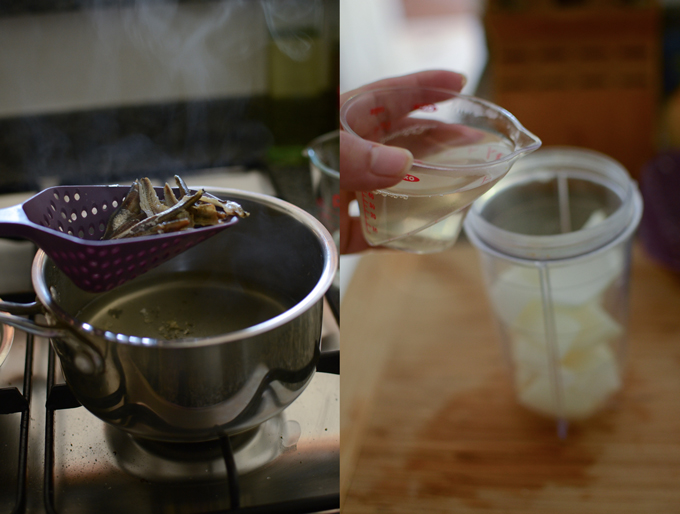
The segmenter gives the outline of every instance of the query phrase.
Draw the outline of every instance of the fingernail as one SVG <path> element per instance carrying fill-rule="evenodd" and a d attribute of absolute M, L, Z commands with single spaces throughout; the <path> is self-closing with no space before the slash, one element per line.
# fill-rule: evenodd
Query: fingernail
<path fill-rule="evenodd" d="M 371 148 L 371 153 L 370 168 L 373 174 L 385 177 L 399 177 L 404 176 L 411 167 L 413 162 L 413 158 L 410 152 L 401 148 L 378 145 Z"/>

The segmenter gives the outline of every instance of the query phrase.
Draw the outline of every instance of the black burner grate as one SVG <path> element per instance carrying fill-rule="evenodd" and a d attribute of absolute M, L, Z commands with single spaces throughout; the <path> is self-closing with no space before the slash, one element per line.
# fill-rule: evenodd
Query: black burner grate
<path fill-rule="evenodd" d="M 22 393 L 15 387 L 0 388 L 0 415 L 21 413 L 18 452 L 18 465 L 15 504 L 11 514 L 18 514 L 24 512 L 26 503 L 26 492 L 28 442 L 30 415 L 30 402 L 32 383 L 33 351 L 33 336 L 29 334 L 27 338 L 25 356 Z M 29 303 L 35 300 L 34 294 L 10 294 L 2 296 L 4 300 L 14 302 Z"/>

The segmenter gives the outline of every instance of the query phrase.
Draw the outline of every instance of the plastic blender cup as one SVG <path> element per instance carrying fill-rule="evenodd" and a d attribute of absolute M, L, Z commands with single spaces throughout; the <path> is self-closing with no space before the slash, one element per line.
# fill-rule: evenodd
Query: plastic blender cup
<path fill-rule="evenodd" d="M 318 218 L 331 233 L 339 245 L 339 171 L 339 130 L 322 135 L 310 142 L 304 151 L 304 155 L 309 159 L 312 183 L 318 209 Z"/>
<path fill-rule="evenodd" d="M 507 111 L 487 101 L 446 90 L 418 87 L 395 87 L 368 91 L 356 95 L 345 102 L 340 110 L 340 121 L 345 130 L 369 141 L 409 149 L 415 158 L 412 168 L 398 185 L 382 190 L 361 192 L 357 194 L 364 237 L 371 246 L 384 246 L 417 253 L 429 253 L 443 250 L 455 244 L 465 213 L 470 204 L 503 177 L 518 158 L 539 148 L 541 141 L 528 131 Z"/>
<path fill-rule="evenodd" d="M 499 185 L 474 202 L 465 221 L 465 233 L 478 250 L 491 306 L 497 321 L 505 355 L 511 371 L 518 402 L 529 409 L 557 420 L 559 435 L 564 436 L 570 421 L 587 419 L 602 409 L 621 388 L 626 345 L 631 249 L 631 240 L 642 215 L 642 199 L 635 183 L 619 163 L 599 153 L 572 148 L 550 148 L 541 150 L 519 162 Z"/>

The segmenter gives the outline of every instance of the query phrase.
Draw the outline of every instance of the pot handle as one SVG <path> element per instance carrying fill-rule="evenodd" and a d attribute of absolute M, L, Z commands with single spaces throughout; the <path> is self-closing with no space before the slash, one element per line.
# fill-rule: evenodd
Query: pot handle
<path fill-rule="evenodd" d="M 64 329 L 40 324 L 28 319 L 19 316 L 23 315 L 40 314 L 44 313 L 42 306 L 37 302 L 25 303 L 27 304 L 20 303 L 8 302 L 0 300 L 0 322 L 14 327 L 35 335 L 47 338 L 58 337 L 65 337 L 69 332 Z"/>
<path fill-rule="evenodd" d="M 71 341 L 75 340 L 81 343 L 68 359 L 81 372 L 85 374 L 101 373 L 104 367 L 104 360 L 100 352 L 88 342 L 79 337 L 76 333 L 64 328 L 40 324 L 26 318 L 20 317 L 22 315 L 29 315 L 44 314 L 45 310 L 39 302 L 21 303 L 7 302 L 0 300 L 0 322 L 44 338 L 56 338 L 66 341 Z M 62 357 L 59 349 L 55 348 L 58 354 Z"/>

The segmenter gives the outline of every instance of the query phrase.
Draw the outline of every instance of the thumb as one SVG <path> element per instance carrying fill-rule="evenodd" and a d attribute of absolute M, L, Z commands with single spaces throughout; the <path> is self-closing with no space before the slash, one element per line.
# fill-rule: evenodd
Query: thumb
<path fill-rule="evenodd" d="M 366 191 L 393 186 L 401 180 L 411 167 L 413 160 L 412 154 L 407 150 L 400 148 L 382 145 L 374 142 L 370 142 L 341 130 L 340 135 L 340 189 L 352 191 Z"/>

